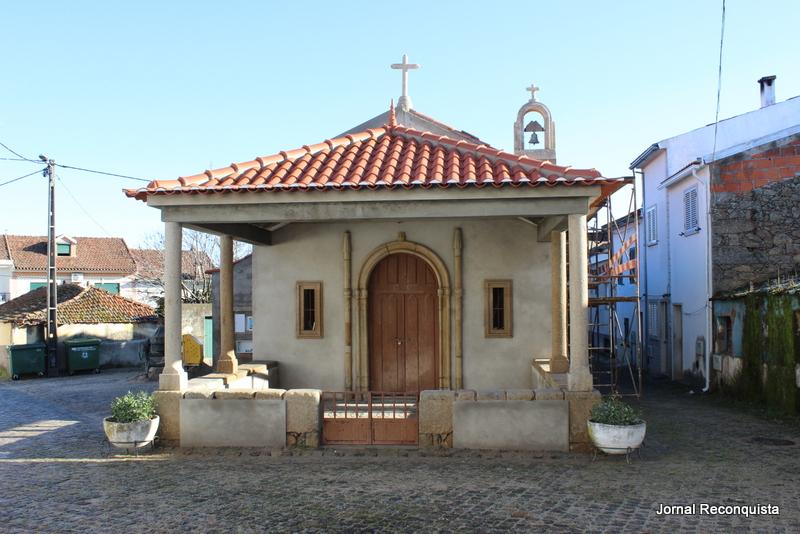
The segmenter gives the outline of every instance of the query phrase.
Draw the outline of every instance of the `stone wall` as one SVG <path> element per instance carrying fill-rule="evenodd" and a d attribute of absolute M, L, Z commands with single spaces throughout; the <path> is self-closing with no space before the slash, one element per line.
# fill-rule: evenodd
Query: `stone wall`
<path fill-rule="evenodd" d="M 515 450 L 584 451 L 589 449 L 589 438 L 586 425 L 591 407 L 600 400 L 600 392 L 571 392 L 556 388 L 489 390 L 461 390 L 457 391 L 437 390 L 421 392 L 419 407 L 419 447 L 431 447 Z"/>
<path fill-rule="evenodd" d="M 182 447 L 263 447 L 272 448 L 295 447 L 319 447 L 321 433 L 320 390 L 244 389 L 213 389 L 209 387 L 193 389 L 185 392 L 156 392 L 158 411 L 161 418 L 161 438 L 171 442 L 179 441 Z"/>
<path fill-rule="evenodd" d="M 794 136 L 747 151 L 721 161 L 712 169 L 712 208 L 711 212 L 713 236 L 713 286 L 715 295 L 722 294 L 783 276 L 794 274 L 800 267 L 800 136 Z"/>

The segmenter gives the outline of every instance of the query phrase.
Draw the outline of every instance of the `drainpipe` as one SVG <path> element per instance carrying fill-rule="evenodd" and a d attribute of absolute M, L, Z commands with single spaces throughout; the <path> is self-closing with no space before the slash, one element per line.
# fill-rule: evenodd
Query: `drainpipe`
<path fill-rule="evenodd" d="M 713 306 L 711 304 L 713 276 L 712 251 L 711 224 L 711 194 L 710 185 L 711 169 L 704 160 L 701 160 L 701 164 L 692 170 L 693 177 L 699 182 L 704 184 L 704 188 L 706 200 L 706 225 L 707 281 L 706 301 L 707 311 L 706 338 L 704 360 L 704 373 L 705 385 L 701 392 L 705 393 L 710 390 L 710 366 L 712 343 Z M 709 179 L 707 184 L 698 176 L 697 171 L 704 168 L 708 168 Z"/>

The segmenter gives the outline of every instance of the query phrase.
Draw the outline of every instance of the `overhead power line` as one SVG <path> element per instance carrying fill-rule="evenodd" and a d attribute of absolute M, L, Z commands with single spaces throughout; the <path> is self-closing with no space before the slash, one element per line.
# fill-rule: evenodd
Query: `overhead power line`
<path fill-rule="evenodd" d="M 80 167 L 61 164 L 54 164 L 57 166 L 62 168 L 97 174 L 121 178 L 145 182 L 150 182 L 151 180 L 143 178 L 104 171 L 97 170 Z M 12 154 L 18 157 L 16 158 L 0 158 L 0 160 L 9 161 L 22 161 L 36 163 L 41 163 L 41 161 L 27 158 L 14 150 L 4 143 L 0 141 L 0 145 Z"/>
<path fill-rule="evenodd" d="M 5 161 L 10 161 L 25 162 L 36 163 L 38 164 L 43 163 L 41 161 L 31 160 L 24 158 L 12 158 L 0 157 L 0 160 Z"/>
<path fill-rule="evenodd" d="M 26 161 L 36 161 L 29 158 L 27 158 L 23 156 L 9 147 L 7 145 L 0 141 L 0 146 L 1 146 L 19 158 Z"/>
<path fill-rule="evenodd" d="M 717 140 L 720 106 L 720 101 L 722 78 L 723 62 L 723 50 L 725 27 L 726 4 L 725 0 L 722 0 L 721 29 L 719 48 L 718 75 L 718 81 L 716 99 L 716 106 L 714 130 L 714 134 L 712 156 L 712 160 L 716 158 Z"/>
<path fill-rule="evenodd" d="M 42 173 L 43 169 L 38 169 L 38 170 L 20 177 L 13 179 L 0 183 L 0 187 L 4 186 L 23 179 L 33 175 Z"/>
<path fill-rule="evenodd" d="M 77 198 L 71 191 L 68 187 L 65 182 L 60 175 L 56 175 L 58 180 L 72 199 L 76 204 L 92 222 L 94 222 L 107 236 L 111 237 L 111 235 L 102 224 L 100 224 L 80 202 Z"/>
<path fill-rule="evenodd" d="M 140 181 L 145 182 L 150 182 L 150 180 L 142 178 L 119 174 L 96 170 L 66 165 L 60 164 L 56 164 L 56 166 L 63 168 L 98 174 L 128 179 Z"/>

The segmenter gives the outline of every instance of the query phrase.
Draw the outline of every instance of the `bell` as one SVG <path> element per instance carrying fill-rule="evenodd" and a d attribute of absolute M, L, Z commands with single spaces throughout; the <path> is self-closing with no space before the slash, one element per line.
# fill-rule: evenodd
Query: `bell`
<path fill-rule="evenodd" d="M 534 134 L 533 132 L 529 141 L 529 144 L 534 145 L 535 145 L 539 144 L 539 140 L 537 135 L 534 131 Z"/>

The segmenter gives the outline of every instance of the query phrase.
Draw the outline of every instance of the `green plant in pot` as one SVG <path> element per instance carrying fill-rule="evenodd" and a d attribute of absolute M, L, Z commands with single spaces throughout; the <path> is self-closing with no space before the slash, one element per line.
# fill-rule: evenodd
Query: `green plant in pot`
<path fill-rule="evenodd" d="M 149 393 L 142 391 L 134 393 L 130 392 L 113 400 L 111 404 L 111 416 L 104 419 L 103 424 L 105 433 L 110 443 L 116 447 L 127 449 L 137 449 L 152 443 L 159 425 L 160 419 L 156 412 L 154 397 Z"/>
<path fill-rule="evenodd" d="M 589 436 L 596 447 L 607 454 L 626 454 L 640 447 L 646 434 L 646 423 L 642 420 L 640 412 L 625 402 L 618 396 L 608 396 L 592 408 L 588 425 Z"/>

